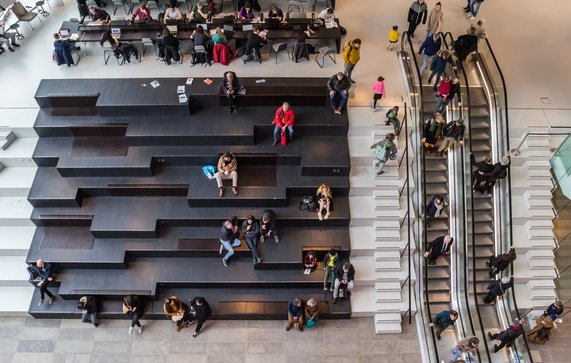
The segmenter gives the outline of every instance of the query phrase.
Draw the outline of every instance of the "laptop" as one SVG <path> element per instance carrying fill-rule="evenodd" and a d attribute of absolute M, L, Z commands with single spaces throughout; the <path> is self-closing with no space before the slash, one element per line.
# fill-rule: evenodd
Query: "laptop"
<path fill-rule="evenodd" d="M 70 34 L 70 29 L 66 28 L 61 28 L 59 31 L 60 38 L 62 39 L 66 39 L 70 37 L 71 33 Z"/>
<path fill-rule="evenodd" d="M 245 31 L 252 31 L 253 29 L 253 25 L 251 24 L 244 24 L 242 25 L 242 29 L 245 33 Z"/>
<path fill-rule="evenodd" d="M 111 32 L 111 35 L 116 38 L 120 38 L 121 34 L 121 30 L 120 28 L 112 27 L 110 28 Z"/>
<path fill-rule="evenodd" d="M 172 35 L 176 35 L 178 31 L 178 26 L 176 25 L 167 25 L 166 27 Z"/>

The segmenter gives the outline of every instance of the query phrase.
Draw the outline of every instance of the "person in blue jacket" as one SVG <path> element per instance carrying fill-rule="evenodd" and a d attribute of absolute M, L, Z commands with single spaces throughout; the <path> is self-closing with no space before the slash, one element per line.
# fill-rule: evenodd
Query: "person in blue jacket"
<path fill-rule="evenodd" d="M 54 50 L 55 60 L 58 66 L 65 64 L 69 67 L 74 64 L 71 51 L 72 47 L 69 41 L 65 39 L 61 39 L 60 34 L 54 32 Z"/>
<path fill-rule="evenodd" d="M 286 327 L 286 332 L 296 325 L 300 331 L 303 331 L 304 319 L 304 304 L 301 298 L 296 297 L 288 302 L 288 324 Z"/>
<path fill-rule="evenodd" d="M 446 310 L 436 314 L 429 325 L 431 327 L 436 326 L 436 335 L 438 340 L 442 339 L 441 338 L 441 333 L 450 325 L 454 325 L 454 324 L 458 317 L 458 312 L 451 310 Z"/>
<path fill-rule="evenodd" d="M 434 57 L 430 67 L 431 73 L 427 82 L 430 83 L 435 75 L 436 79 L 434 84 L 433 89 L 436 92 L 438 84 L 439 84 L 441 76 L 445 73 L 446 65 L 449 64 L 452 66 L 454 71 L 456 71 L 456 67 L 454 65 L 452 58 L 447 50 L 442 50 L 438 52 L 436 57 Z"/>
<path fill-rule="evenodd" d="M 423 58 L 423 62 L 420 71 L 421 76 L 423 75 L 429 62 L 432 58 L 440 50 L 441 46 L 441 41 L 440 37 L 436 32 L 431 36 L 427 37 L 419 49 L 418 54 L 420 55 L 424 52 Z"/>

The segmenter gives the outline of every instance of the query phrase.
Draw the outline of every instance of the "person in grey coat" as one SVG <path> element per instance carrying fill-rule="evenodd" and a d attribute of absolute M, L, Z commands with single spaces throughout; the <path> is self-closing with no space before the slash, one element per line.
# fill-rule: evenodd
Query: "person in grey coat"
<path fill-rule="evenodd" d="M 260 227 L 256 219 L 251 215 L 249 215 L 246 220 L 242 223 L 241 230 L 246 242 L 250 249 L 252 253 L 253 263 L 255 265 L 262 262 L 262 258 L 260 258 L 257 249 L 257 243 L 258 237 L 260 233 Z"/>

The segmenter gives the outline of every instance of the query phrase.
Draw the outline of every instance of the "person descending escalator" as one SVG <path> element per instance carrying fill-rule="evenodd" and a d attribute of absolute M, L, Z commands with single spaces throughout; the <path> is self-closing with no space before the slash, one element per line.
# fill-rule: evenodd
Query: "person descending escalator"
<path fill-rule="evenodd" d="M 522 335 L 524 330 L 522 324 L 523 322 L 520 320 L 515 322 L 507 329 L 499 333 L 493 334 L 489 331 L 487 335 L 490 340 L 498 340 L 502 343 L 499 346 L 494 344 L 494 353 L 496 353 L 502 349 L 506 346 L 510 347 L 517 338 Z"/>

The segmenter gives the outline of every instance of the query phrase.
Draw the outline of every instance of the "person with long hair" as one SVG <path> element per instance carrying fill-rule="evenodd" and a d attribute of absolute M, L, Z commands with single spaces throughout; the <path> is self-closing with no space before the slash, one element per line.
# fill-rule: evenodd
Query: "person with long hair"
<path fill-rule="evenodd" d="M 332 192 L 329 186 L 325 184 L 322 184 L 317 188 L 316 195 L 319 204 L 318 208 L 318 212 L 317 212 L 319 220 L 328 219 L 330 215 L 330 209 L 332 197 Z M 323 215 L 323 210 L 325 210 L 325 215 Z"/>
<path fill-rule="evenodd" d="M 142 296 L 135 295 L 133 294 L 129 294 L 123 298 L 123 311 L 131 320 L 131 324 L 129 328 L 129 334 L 131 334 L 135 326 L 139 327 L 138 328 L 138 335 L 142 334 L 143 329 L 141 324 L 139 320 L 140 320 L 144 313 L 144 301 Z"/>

